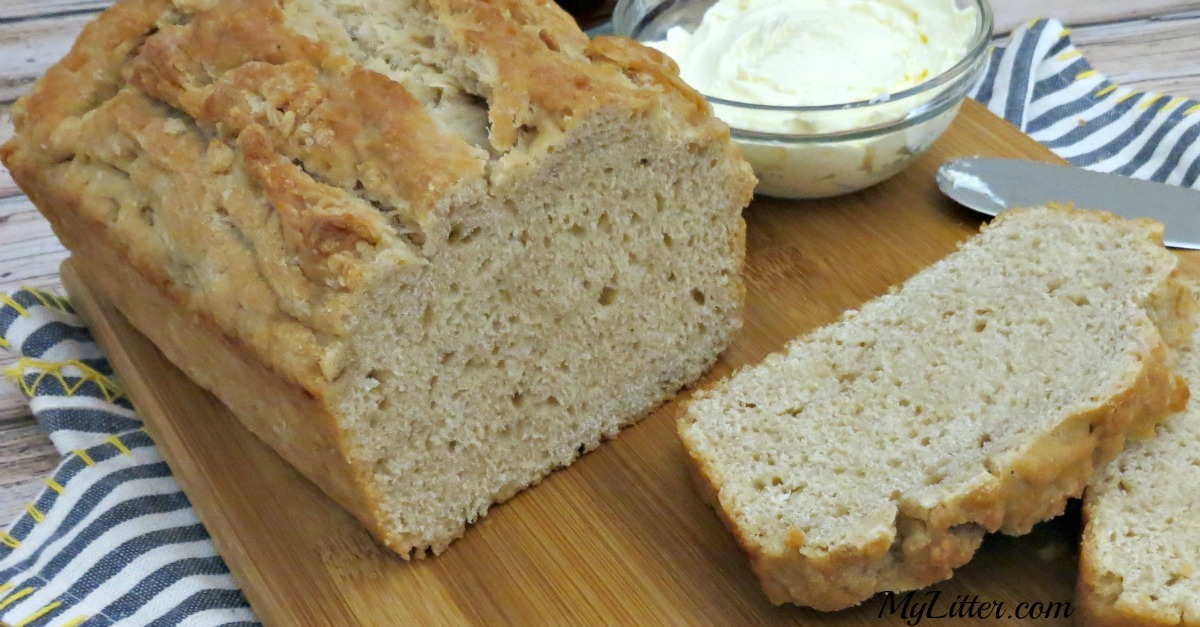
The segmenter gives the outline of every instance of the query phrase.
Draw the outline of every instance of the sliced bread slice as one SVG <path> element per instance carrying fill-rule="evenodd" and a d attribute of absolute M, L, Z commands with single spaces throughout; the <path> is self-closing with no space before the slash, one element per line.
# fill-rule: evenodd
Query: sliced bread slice
<path fill-rule="evenodd" d="M 1191 402 L 1186 410 L 1169 418 L 1158 427 L 1156 437 L 1133 442 L 1112 462 L 1099 471 L 1086 491 L 1083 511 L 1087 522 L 1082 543 L 1078 600 L 1087 625 L 1200 626 L 1200 402 Z M 1192 345 L 1179 351 L 1178 370 L 1193 387 L 1200 383 L 1200 332 L 1192 337 Z"/>
<path fill-rule="evenodd" d="M 1173 371 L 1167 339 L 1189 337 L 1195 300 L 1176 275 L 1176 257 L 1161 246 L 1161 227 L 1149 221 L 1127 221 L 1105 214 L 1055 207 L 1008 212 L 948 257 L 919 273 L 902 286 L 804 337 L 692 400 L 678 428 L 703 490 L 747 553 L 769 599 L 830 610 L 852 606 L 880 591 L 914 589 L 946 578 L 970 559 L 988 530 L 1019 534 L 1062 511 L 1068 498 L 1079 496 L 1093 471 L 1118 453 L 1128 432 L 1146 431 L 1187 402 L 1187 385 Z"/>

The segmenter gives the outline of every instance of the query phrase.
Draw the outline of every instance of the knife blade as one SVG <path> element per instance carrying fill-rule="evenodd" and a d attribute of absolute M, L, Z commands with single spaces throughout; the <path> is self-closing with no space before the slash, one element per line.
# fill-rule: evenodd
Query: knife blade
<path fill-rule="evenodd" d="M 1044 205 L 1050 202 L 1072 204 L 1078 208 L 1108 211 L 1126 218 L 1150 218 L 1165 225 L 1164 244 L 1177 248 L 1200 249 L 1200 191 L 1171 185 L 1140 180 L 1119 175 L 1094 172 L 1075 167 L 1011 159 L 987 158 L 968 158 L 945 162 L 937 172 L 937 183 L 945 194 L 969 208 L 990 215 L 1012 208 Z"/>

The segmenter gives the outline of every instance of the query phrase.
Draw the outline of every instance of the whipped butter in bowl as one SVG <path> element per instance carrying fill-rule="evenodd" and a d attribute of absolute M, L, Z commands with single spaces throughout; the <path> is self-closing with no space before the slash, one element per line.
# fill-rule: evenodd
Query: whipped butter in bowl
<path fill-rule="evenodd" d="M 985 0 L 720 0 L 716 1 L 620 0 L 614 15 L 614 29 L 670 56 L 680 67 L 681 77 L 709 100 L 717 116 L 727 123 L 759 179 L 758 194 L 797 198 L 830 196 L 863 189 L 897 173 L 928 148 L 947 127 L 984 66 L 992 29 L 991 12 Z"/>

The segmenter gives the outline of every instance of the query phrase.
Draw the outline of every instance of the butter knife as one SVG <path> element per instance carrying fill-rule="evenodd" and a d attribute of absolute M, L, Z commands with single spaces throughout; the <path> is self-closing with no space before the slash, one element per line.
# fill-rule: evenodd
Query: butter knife
<path fill-rule="evenodd" d="M 1074 167 L 1010 159 L 986 158 L 968 158 L 945 162 L 938 170 L 937 183 L 944 193 L 965 206 L 992 216 L 1011 208 L 1045 205 L 1049 202 L 1070 203 L 1078 208 L 1108 211 L 1126 218 L 1150 218 L 1164 224 L 1164 244 L 1177 248 L 1200 249 L 1200 191 L 1170 185 L 1139 180 L 1119 175 L 1093 172 Z"/>

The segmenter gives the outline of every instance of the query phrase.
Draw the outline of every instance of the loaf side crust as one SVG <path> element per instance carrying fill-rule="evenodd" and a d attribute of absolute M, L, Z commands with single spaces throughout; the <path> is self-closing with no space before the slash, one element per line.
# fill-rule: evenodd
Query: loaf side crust
<path fill-rule="evenodd" d="M 303 191 L 303 176 L 284 177 L 278 155 L 263 140 L 263 128 L 249 129 L 244 142 L 216 143 L 183 126 L 159 103 L 126 83 L 127 66 L 172 16 L 173 3 L 163 0 L 124 0 L 113 5 L 87 26 L 66 57 L 39 80 L 31 94 L 13 106 L 16 135 L 0 149 L 0 156 L 21 188 L 56 226 L 76 218 L 100 225 L 93 233 L 154 274 L 151 281 L 172 283 L 191 313 L 209 317 L 227 336 L 246 346 L 257 358 L 315 396 L 323 396 L 337 368 L 321 368 L 329 346 L 347 329 L 355 295 L 328 284 L 361 285 L 365 267 L 352 255 L 339 254 L 380 225 L 366 212 L 345 210 L 334 216 L 295 210 L 296 198 L 270 191 L 284 186 Z M 210 264 L 243 253 L 242 246 L 220 239 L 212 216 L 182 215 L 183 206 L 156 206 L 154 184 L 170 188 L 180 179 L 214 195 L 207 185 L 232 168 L 259 180 L 245 182 L 242 192 L 257 185 L 255 200 L 268 206 L 275 217 L 232 217 L 238 236 L 258 259 L 254 266 L 218 267 L 225 290 L 192 290 L 181 276 L 172 276 L 167 267 Z M 66 181 L 69 166 L 115 171 L 134 158 L 150 161 L 163 172 L 157 177 L 148 173 L 132 185 L 138 193 L 122 193 L 115 210 L 107 209 L 87 186 L 101 179 Z M 179 214 L 167 236 L 175 242 L 153 241 L 146 231 L 129 227 L 124 215 L 133 208 L 121 203 Z M 284 261 L 290 255 L 310 260 L 295 267 Z M 247 147 L 240 164 L 233 150 Z M 112 175 L 134 180 L 128 172 Z"/>
<path fill-rule="evenodd" d="M 379 536 L 383 533 L 376 520 L 375 507 L 367 498 L 339 446 L 339 430 L 326 402 L 265 364 L 248 347 L 225 335 L 211 318 L 189 310 L 182 304 L 181 297 L 163 275 L 123 254 L 94 235 L 103 225 L 81 220 L 70 210 L 70 196 L 57 193 L 50 201 L 39 204 L 77 263 L 94 269 L 85 273 L 98 294 L 114 306 L 170 360 L 198 385 L 213 394 L 235 414 L 241 423 Z"/>
<path fill-rule="evenodd" d="M 171 121 L 135 92 L 117 90 L 105 80 L 114 80 L 126 58 L 169 8 L 169 2 L 118 2 L 88 26 L 67 57 L 44 76 L 33 93 L 18 106 L 19 132 L 0 152 L 15 180 L 48 220 L 61 241 L 81 262 L 102 269 L 93 273 L 98 291 L 111 302 L 177 366 L 230 407 L 243 424 L 376 533 L 381 533 L 373 509 L 345 455 L 336 421 L 330 412 L 327 356 L 318 344 L 344 327 L 345 297 L 313 297 L 313 291 L 334 292 L 318 286 L 282 294 L 276 290 L 297 288 L 294 276 L 272 283 L 265 263 L 247 273 L 244 266 L 230 266 L 225 293 L 197 294 L 166 269 L 169 262 L 145 230 L 128 228 L 129 219 L 107 212 L 103 198 L 67 177 L 54 147 L 67 136 L 81 143 L 105 140 L 110 144 L 99 149 L 119 154 L 133 145 L 143 145 L 173 176 L 201 186 L 218 151 L 171 129 Z M 84 133 L 66 119 L 88 109 L 96 128 Z M 290 296 L 318 306 L 308 315 L 291 310 L 283 301 Z M 207 224 L 191 224 L 194 242 L 204 242 Z M 149 202 L 135 193 L 120 199 L 126 203 Z M 237 300 L 218 300 L 232 294 Z M 171 177 L 160 180 L 172 187 Z M 306 221 L 316 216 L 295 216 Z"/>

